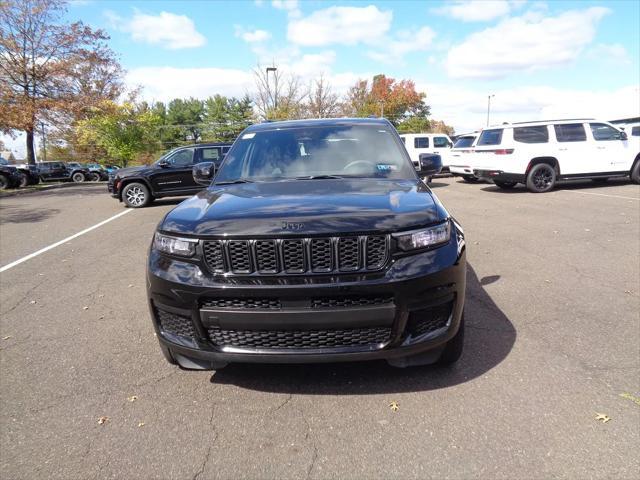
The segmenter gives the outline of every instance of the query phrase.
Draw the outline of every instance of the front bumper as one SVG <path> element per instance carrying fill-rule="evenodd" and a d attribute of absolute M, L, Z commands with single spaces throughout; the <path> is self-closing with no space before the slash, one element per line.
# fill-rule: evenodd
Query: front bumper
<path fill-rule="evenodd" d="M 410 256 L 394 258 L 387 269 L 377 273 L 275 277 L 209 275 L 197 264 L 164 256 L 151 249 L 148 262 L 148 296 L 154 327 L 163 350 L 183 365 L 185 359 L 201 366 L 238 362 L 277 363 L 306 363 L 390 359 L 432 352 L 434 362 L 446 343 L 457 333 L 464 306 L 466 264 L 464 238 L 453 234 L 449 243 L 436 249 Z"/>
<path fill-rule="evenodd" d="M 473 174 L 477 177 L 482 179 L 489 180 L 505 182 L 525 183 L 525 175 L 513 173 L 505 172 L 501 170 L 493 169 L 484 169 L 474 169 Z"/>

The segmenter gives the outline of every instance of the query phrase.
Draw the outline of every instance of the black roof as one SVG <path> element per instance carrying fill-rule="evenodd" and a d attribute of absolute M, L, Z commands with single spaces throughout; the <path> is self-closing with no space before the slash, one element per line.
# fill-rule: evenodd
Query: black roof
<path fill-rule="evenodd" d="M 368 117 L 366 118 L 337 118 L 315 119 L 292 120 L 272 122 L 266 122 L 249 126 L 246 130 L 246 132 L 271 130 L 278 129 L 309 127 L 338 126 L 355 125 L 367 125 L 390 126 L 389 121 L 383 118 L 374 118 Z"/>

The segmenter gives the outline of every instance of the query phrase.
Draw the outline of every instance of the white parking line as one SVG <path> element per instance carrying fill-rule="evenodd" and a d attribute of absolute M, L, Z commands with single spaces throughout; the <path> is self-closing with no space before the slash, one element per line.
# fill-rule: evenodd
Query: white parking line
<path fill-rule="evenodd" d="M 615 195 L 602 194 L 589 192 L 576 191 L 572 190 L 567 190 L 561 189 L 558 191 L 587 195 L 591 195 L 608 197 L 615 198 L 631 200 L 640 201 L 640 198 L 630 197 Z"/>
<path fill-rule="evenodd" d="M 67 242 L 102 226 L 109 222 L 118 218 L 134 210 L 131 209 L 127 209 L 99 223 L 81 231 L 64 239 L 57 242 L 19 259 L 0 268 L 0 273 L 5 271 L 35 257 Z"/>

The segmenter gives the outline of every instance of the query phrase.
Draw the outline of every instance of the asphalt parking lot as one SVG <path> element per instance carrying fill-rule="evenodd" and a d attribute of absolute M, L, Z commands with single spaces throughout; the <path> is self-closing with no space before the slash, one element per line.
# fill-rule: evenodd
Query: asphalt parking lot
<path fill-rule="evenodd" d="M 145 293 L 145 256 L 154 228 L 163 215 L 181 200 L 164 200 L 144 210 L 127 210 L 106 194 L 105 184 L 91 184 L 0 199 L 0 268 L 123 212 L 121 216 L 0 273 L 0 477 L 5 478 L 512 478 L 638 478 L 640 457 L 640 187 L 621 180 L 597 187 L 589 182 L 563 186 L 548 194 L 529 194 L 521 187 L 507 193 L 487 184 L 466 184 L 454 178 L 435 179 L 433 188 L 446 207 L 464 225 L 468 248 L 467 336 L 464 357 L 452 370 L 433 367 L 398 370 L 381 363 L 299 366 L 232 365 L 218 372 L 188 372 L 167 364 L 160 353 L 148 315 Z M 606 423 L 596 420 L 596 412 L 612 418 Z M 398 402 L 399 411 L 389 409 L 390 402 Z"/>

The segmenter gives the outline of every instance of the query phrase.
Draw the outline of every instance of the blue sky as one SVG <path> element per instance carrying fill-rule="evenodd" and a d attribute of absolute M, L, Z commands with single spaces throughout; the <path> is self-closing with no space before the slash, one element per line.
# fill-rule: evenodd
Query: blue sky
<path fill-rule="evenodd" d="M 142 86 L 142 97 L 152 101 L 187 96 L 204 97 L 217 93 L 240 96 L 253 90 L 252 68 L 274 62 L 281 71 L 297 74 L 307 81 L 323 73 L 336 91 L 343 92 L 359 78 L 368 78 L 377 73 L 414 80 L 418 88 L 426 93 L 434 118 L 442 119 L 460 131 L 478 128 L 485 123 L 487 95 L 492 93 L 492 122 L 593 115 L 606 119 L 640 115 L 640 1 L 527 1 L 523 0 L 385 1 L 336 2 L 271 0 L 253 1 L 110 1 L 74 0 L 69 6 L 67 17 L 106 30 L 111 36 L 110 46 L 116 51 L 128 72 L 127 81 L 131 87 Z"/>

